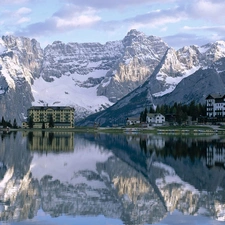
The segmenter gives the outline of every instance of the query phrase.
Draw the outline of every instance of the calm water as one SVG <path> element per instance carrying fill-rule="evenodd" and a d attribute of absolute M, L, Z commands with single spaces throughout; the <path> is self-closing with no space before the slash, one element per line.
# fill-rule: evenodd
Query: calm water
<path fill-rule="evenodd" d="M 197 137 L 193 138 L 172 136 L 158 136 L 131 134 L 80 134 L 69 132 L 54 133 L 42 132 L 26 133 L 19 132 L 15 133 L 0 133 L 0 224 L 60 224 L 103 225 L 158 224 L 162 225 L 169 224 L 205 224 L 214 225 L 225 224 L 225 139 L 221 137 Z"/>

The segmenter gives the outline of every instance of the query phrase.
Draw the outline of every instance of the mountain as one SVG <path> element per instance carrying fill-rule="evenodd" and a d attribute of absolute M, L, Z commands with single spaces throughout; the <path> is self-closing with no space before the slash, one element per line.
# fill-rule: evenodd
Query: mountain
<path fill-rule="evenodd" d="M 15 118 L 19 121 L 22 121 L 27 112 L 27 108 L 31 106 L 34 99 L 31 88 L 35 78 L 37 80 L 40 76 L 40 71 L 43 59 L 43 51 L 37 41 L 33 39 L 31 40 L 27 38 L 21 38 L 10 36 L 3 36 L 0 42 L 0 115 L 3 116 L 8 120 Z"/>
<path fill-rule="evenodd" d="M 99 43 L 71 43 L 65 44 L 59 41 L 55 41 L 52 45 L 48 45 L 45 49 L 41 49 L 40 45 L 36 40 L 21 37 L 7 36 L 1 38 L 0 45 L 1 64 L 0 71 L 1 86 L 0 89 L 1 98 L 0 107 L 0 115 L 8 119 L 16 118 L 19 122 L 23 121 L 26 115 L 26 110 L 32 105 L 65 105 L 74 106 L 76 110 L 76 119 L 78 120 L 96 112 L 100 111 L 112 105 L 128 93 L 144 83 L 154 70 L 169 47 L 160 38 L 152 36 L 147 36 L 142 33 L 135 30 L 131 30 L 122 41 L 107 42 L 103 45 Z"/>
<path fill-rule="evenodd" d="M 26 119 L 27 109 L 33 105 L 66 105 L 75 107 L 76 113 L 76 123 L 92 114 L 88 119 L 80 124 L 92 124 L 96 120 L 103 125 L 121 122 L 128 116 L 137 115 L 147 106 L 167 103 L 172 104 L 176 102 L 188 103 L 193 100 L 203 102 L 207 94 L 214 92 L 224 92 L 224 73 L 225 41 L 219 41 L 201 46 L 187 46 L 177 50 L 170 47 L 159 37 L 148 36 L 136 30 L 130 30 L 122 40 L 109 42 L 104 44 L 96 43 L 64 43 L 56 41 L 42 49 L 36 40 L 23 37 L 3 36 L 0 42 L 0 116 L 8 120 L 16 119 L 19 125 Z"/>
<path fill-rule="evenodd" d="M 157 105 L 166 104 L 171 105 L 176 102 L 179 103 L 187 104 L 194 100 L 199 103 L 205 103 L 205 99 L 209 93 L 225 93 L 225 42 L 219 41 L 212 44 L 208 44 L 201 47 L 195 46 L 185 47 L 176 51 L 176 50 L 169 48 L 159 64 L 149 78 L 144 83 L 115 104 L 104 111 L 90 116 L 79 124 L 84 125 L 89 125 L 93 124 L 93 121 L 100 123 L 100 125 L 108 125 L 125 123 L 127 117 L 134 116 L 139 116 L 146 106 L 148 108 L 152 105 Z M 113 121 L 108 118 L 114 118 Z"/>

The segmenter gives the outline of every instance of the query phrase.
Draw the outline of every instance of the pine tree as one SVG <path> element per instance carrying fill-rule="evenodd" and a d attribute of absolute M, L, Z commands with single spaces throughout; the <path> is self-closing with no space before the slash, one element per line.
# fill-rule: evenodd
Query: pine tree
<path fill-rule="evenodd" d="M 13 124 L 13 128 L 18 128 L 17 124 L 16 119 L 14 119 Z"/>
<path fill-rule="evenodd" d="M 28 126 L 29 128 L 33 128 L 34 123 L 33 120 L 33 115 L 30 115 L 28 118 Z"/>
<path fill-rule="evenodd" d="M 50 115 L 49 120 L 49 127 L 52 128 L 54 127 L 54 121 L 52 115 Z"/>

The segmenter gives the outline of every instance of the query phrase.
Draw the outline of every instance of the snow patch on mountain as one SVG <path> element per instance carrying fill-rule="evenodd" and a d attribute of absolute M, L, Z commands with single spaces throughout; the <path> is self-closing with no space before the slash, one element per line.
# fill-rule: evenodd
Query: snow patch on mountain
<path fill-rule="evenodd" d="M 113 104 L 104 96 L 97 96 L 97 87 L 92 85 L 88 85 L 88 78 L 92 77 L 93 78 L 99 78 L 103 76 L 105 72 L 104 70 L 100 70 L 88 74 L 88 76 L 83 75 L 75 74 L 68 76 L 63 76 L 59 78 L 55 77 L 52 82 L 46 82 L 43 78 L 35 79 L 32 87 L 32 91 L 35 101 L 31 104 L 36 105 L 47 105 L 45 104 L 54 105 L 64 105 L 73 106 L 79 105 L 82 109 L 82 107 L 88 111 L 92 112 L 96 112 L 104 109 L 104 106 L 108 107 Z M 85 88 L 83 85 L 86 81 Z M 91 86 L 88 89 L 87 86 Z"/>
<path fill-rule="evenodd" d="M 169 88 L 166 89 L 166 90 L 156 93 L 153 94 L 154 97 L 157 97 L 162 96 L 166 94 L 171 93 L 176 87 L 178 83 L 179 83 L 185 78 L 189 76 L 195 72 L 199 69 L 200 69 L 200 66 L 196 66 L 198 67 L 194 67 L 189 70 L 184 71 L 182 75 L 182 76 L 175 77 L 167 76 L 167 74 L 159 74 L 157 75 L 157 79 L 160 80 L 165 81 L 168 86 L 169 84 Z M 162 77 L 164 76 L 165 78 Z"/>

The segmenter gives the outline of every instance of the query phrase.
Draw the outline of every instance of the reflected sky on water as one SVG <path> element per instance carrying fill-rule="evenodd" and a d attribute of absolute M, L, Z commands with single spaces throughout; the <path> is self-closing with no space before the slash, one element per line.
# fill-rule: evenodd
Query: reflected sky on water
<path fill-rule="evenodd" d="M 5 224 L 110 224 L 114 225 L 127 224 L 156 224 L 160 225 L 167 224 L 225 224 L 225 139 L 218 136 L 210 137 L 155 136 L 147 134 L 81 134 L 69 132 L 15 132 L 13 133 L 0 133 L 0 220 Z"/>

